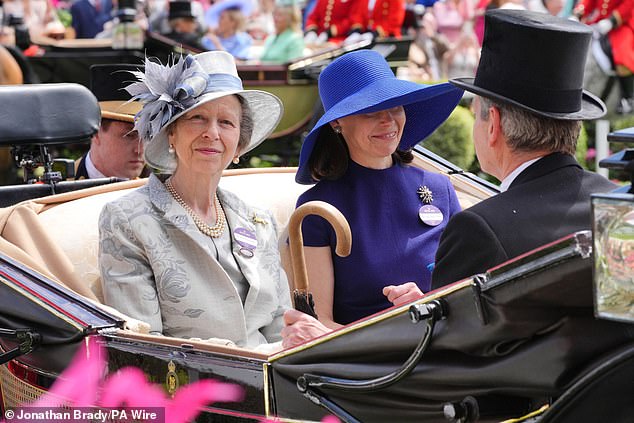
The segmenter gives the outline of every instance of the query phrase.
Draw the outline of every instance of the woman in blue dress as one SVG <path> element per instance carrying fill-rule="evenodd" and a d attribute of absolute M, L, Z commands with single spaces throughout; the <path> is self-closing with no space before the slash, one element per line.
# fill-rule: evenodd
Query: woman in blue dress
<path fill-rule="evenodd" d="M 217 28 L 209 30 L 205 36 L 201 39 L 202 46 L 208 50 L 226 51 L 233 55 L 237 60 L 247 60 L 251 58 L 251 48 L 254 41 L 249 34 L 245 31 L 246 23 L 246 17 L 242 7 L 235 2 L 227 2 L 227 7 L 224 2 L 217 3 L 217 7 L 212 6 L 208 11 L 207 16 L 213 7 L 218 15 Z"/>
<path fill-rule="evenodd" d="M 409 165 L 413 158 L 411 148 L 433 132 L 450 114 L 461 98 L 463 91 L 448 84 L 424 85 L 397 79 L 382 55 L 370 50 L 362 50 L 343 55 L 325 68 L 319 77 L 319 90 L 325 113 L 305 139 L 302 147 L 296 181 L 303 184 L 317 184 L 298 198 L 297 206 L 312 200 L 326 201 L 339 209 L 349 222 L 352 232 L 352 252 L 347 258 L 338 257 L 334 251 L 336 240 L 334 231 L 323 218 L 309 215 L 302 225 L 309 281 L 319 319 L 325 326 L 334 329 L 387 308 L 414 300 L 430 289 L 434 258 L 441 233 L 450 217 L 461 209 L 449 178 Z"/>

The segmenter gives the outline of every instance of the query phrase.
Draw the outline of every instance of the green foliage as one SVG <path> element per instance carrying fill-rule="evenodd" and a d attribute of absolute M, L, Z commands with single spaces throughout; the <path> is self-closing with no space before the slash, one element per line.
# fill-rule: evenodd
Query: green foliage
<path fill-rule="evenodd" d="M 58 9 L 57 11 L 57 15 L 60 21 L 64 26 L 66 28 L 70 27 L 72 24 L 72 18 L 70 12 L 70 11 L 63 9 Z"/>
<path fill-rule="evenodd" d="M 627 128 L 634 127 L 634 114 L 629 114 L 631 115 L 624 116 L 611 120 L 611 130 L 614 131 Z"/>
<path fill-rule="evenodd" d="M 474 161 L 475 157 L 475 151 L 472 139 L 472 131 L 474 120 L 472 113 L 466 107 L 458 106 L 441 126 L 423 141 L 422 145 L 431 151 L 439 155 L 449 161 L 464 169 L 469 169 Z"/>
<path fill-rule="evenodd" d="M 589 169 L 589 164 L 586 159 L 588 148 L 588 134 L 584 126 L 582 125 L 579 137 L 577 142 L 576 157 L 577 160 L 584 168 Z"/>

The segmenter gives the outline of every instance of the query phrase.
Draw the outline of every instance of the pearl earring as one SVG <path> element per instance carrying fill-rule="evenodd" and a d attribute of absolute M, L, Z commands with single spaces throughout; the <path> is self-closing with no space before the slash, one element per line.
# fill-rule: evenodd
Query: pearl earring
<path fill-rule="evenodd" d="M 171 144 L 170 143 L 168 150 L 169 153 L 173 155 L 175 152 L 174 146 Z"/>
<path fill-rule="evenodd" d="M 240 159 L 238 158 L 240 157 L 233 157 L 235 158 L 231 161 L 235 164 L 239 164 Z"/>

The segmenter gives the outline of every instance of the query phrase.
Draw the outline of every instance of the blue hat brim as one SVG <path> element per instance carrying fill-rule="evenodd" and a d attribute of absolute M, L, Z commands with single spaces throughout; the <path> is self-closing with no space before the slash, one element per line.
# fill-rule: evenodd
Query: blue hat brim
<path fill-rule="evenodd" d="M 449 116 L 458 104 L 464 91 L 448 83 L 425 85 L 398 79 L 384 79 L 368 85 L 353 95 L 346 98 L 328 109 L 305 138 L 301 148 L 298 170 L 295 178 L 297 183 L 304 184 L 313 184 L 317 182 L 312 176 L 308 164 L 311 155 L 315 145 L 319 140 L 321 131 L 324 126 L 337 119 L 356 114 L 371 113 L 399 106 L 404 106 L 406 117 L 405 125 L 399 146 L 400 150 L 408 150 L 423 140 L 439 127 Z"/>

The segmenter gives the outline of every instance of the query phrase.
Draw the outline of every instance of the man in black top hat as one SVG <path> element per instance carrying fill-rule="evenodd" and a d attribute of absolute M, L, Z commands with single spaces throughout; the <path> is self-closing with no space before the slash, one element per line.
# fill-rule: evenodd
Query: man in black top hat
<path fill-rule="evenodd" d="M 93 136 L 89 152 L 76 162 L 76 179 L 91 178 L 116 177 L 126 179 L 132 179 L 149 174 L 143 158 L 143 146 L 137 133 L 134 129 L 134 116 L 143 106 L 137 101 L 127 103 L 131 96 L 123 88 L 135 79 L 129 72 L 143 69 L 142 65 L 133 65 L 117 64 L 115 65 L 93 65 L 90 69 L 90 88 L 97 98 L 101 109 L 101 125 L 98 132 Z"/>
<path fill-rule="evenodd" d="M 201 44 L 202 30 L 193 11 L 191 2 L 184 0 L 174 0 L 169 2 L 168 22 L 170 31 L 163 34 L 167 37 L 181 44 L 200 50 L 207 50 Z"/>
<path fill-rule="evenodd" d="M 593 31 L 584 24 L 534 12 L 498 9 L 489 11 L 485 16 L 485 32 L 481 57 L 475 78 L 459 78 L 450 80 L 454 85 L 476 94 L 474 102 L 475 120 L 473 133 L 476 153 L 482 169 L 502 181 L 501 193 L 453 216 L 441 237 L 432 278 L 433 289 L 485 271 L 512 258 L 577 231 L 591 228 L 590 194 L 613 190 L 616 186 L 599 175 L 583 170 L 574 157 L 582 120 L 601 118 L 607 111 L 603 102 L 582 88 L 585 61 Z"/>

